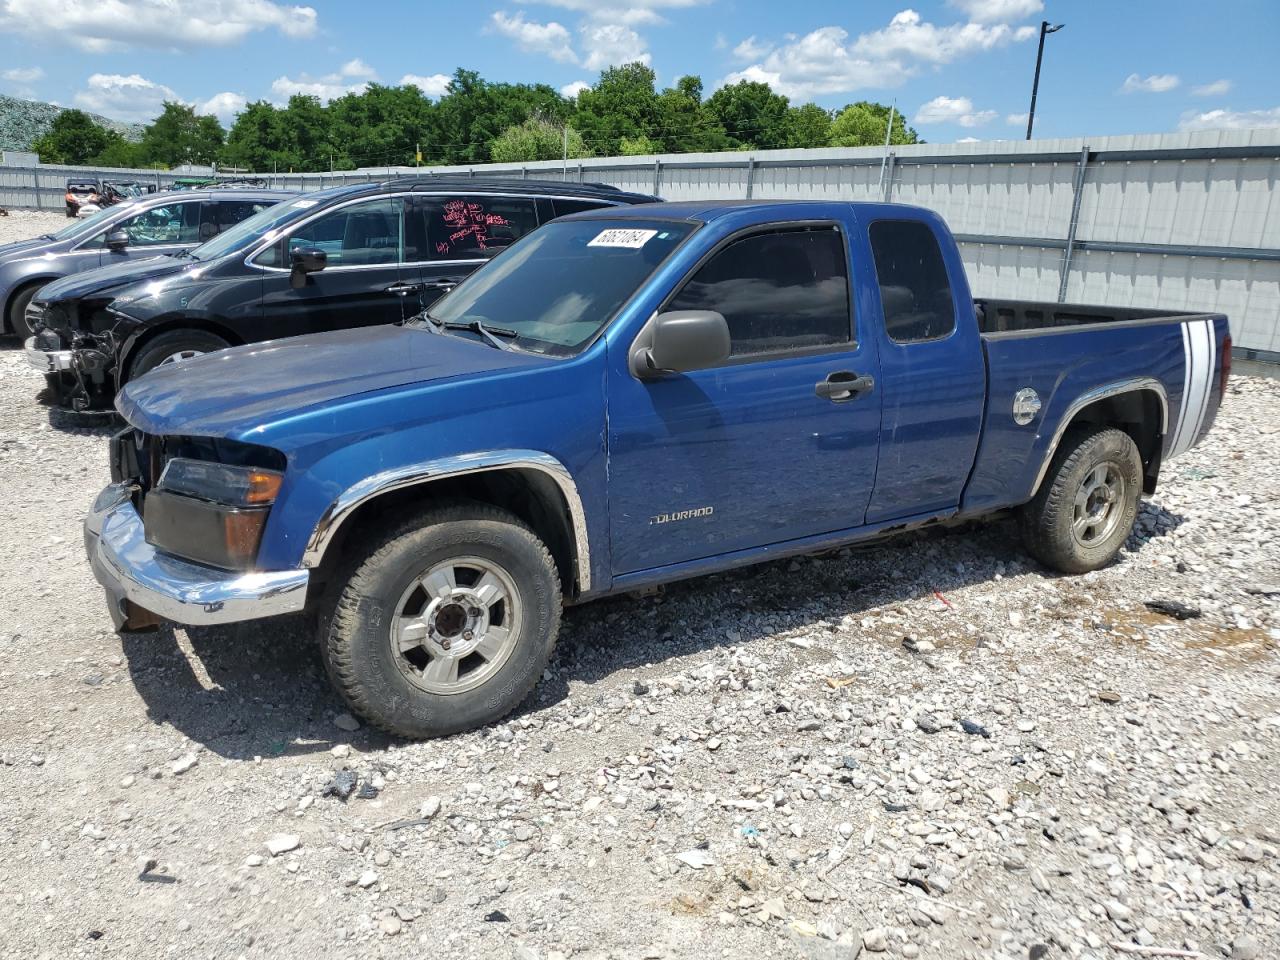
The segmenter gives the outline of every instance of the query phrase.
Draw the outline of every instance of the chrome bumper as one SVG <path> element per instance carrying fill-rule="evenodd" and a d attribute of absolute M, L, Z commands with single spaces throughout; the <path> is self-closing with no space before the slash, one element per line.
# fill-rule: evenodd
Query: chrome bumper
<path fill-rule="evenodd" d="M 212 625 L 230 623 L 301 611 L 305 607 L 309 570 L 295 570 L 239 573 L 214 569 L 162 553 L 145 541 L 143 523 L 130 499 L 130 485 L 116 482 L 101 490 L 84 522 L 85 546 L 95 577 L 104 587 L 112 619 L 118 630 L 129 618 L 128 602 L 163 619 L 186 625 Z"/>
<path fill-rule="evenodd" d="M 30 337 L 24 343 L 26 357 L 30 365 L 43 373 L 51 374 L 72 369 L 72 358 L 73 352 L 69 350 L 61 350 L 51 351 L 38 348 L 35 344 L 35 337 Z"/>

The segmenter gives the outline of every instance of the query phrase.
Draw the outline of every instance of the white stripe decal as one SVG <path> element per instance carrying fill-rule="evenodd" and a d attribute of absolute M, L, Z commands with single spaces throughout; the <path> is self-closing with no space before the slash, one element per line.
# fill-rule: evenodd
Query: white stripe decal
<path fill-rule="evenodd" d="M 1184 428 L 1191 380 L 1192 360 L 1188 324 L 1184 323 L 1180 325 L 1184 351 L 1184 366 L 1183 389 L 1179 406 L 1177 423 L 1171 443 L 1169 457 L 1174 457 L 1178 455 Z"/>
<path fill-rule="evenodd" d="M 1181 433 L 1176 454 L 1180 455 L 1190 449 L 1196 435 L 1196 430 L 1206 398 L 1206 393 L 1210 378 L 1209 373 L 1209 361 L 1210 343 L 1205 334 L 1204 323 L 1199 321 L 1187 324 L 1191 348 L 1192 366 L 1190 386 L 1184 400 L 1186 414 L 1183 420 Z"/>
<path fill-rule="evenodd" d="M 1210 408 L 1215 379 L 1216 361 L 1216 339 L 1213 320 L 1205 320 L 1204 324 L 1205 334 L 1209 351 L 1208 374 L 1205 393 L 1195 431 L 1188 444 L 1188 448 L 1194 445 L 1202 430 Z"/>

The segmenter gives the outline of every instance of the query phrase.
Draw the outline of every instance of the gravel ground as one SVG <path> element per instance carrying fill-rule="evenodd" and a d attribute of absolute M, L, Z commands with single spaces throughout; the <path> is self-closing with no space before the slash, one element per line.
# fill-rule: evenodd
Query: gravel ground
<path fill-rule="evenodd" d="M 116 637 L 82 554 L 79 520 L 106 477 L 106 426 L 81 426 L 34 401 L 40 380 L 9 342 L 0 352 L 0 489 L 5 491 L 0 616 L 0 957 L 569 957 L 1030 958 L 1205 957 L 1268 960 L 1279 956 L 1280 558 L 1280 382 L 1237 378 L 1208 442 L 1170 466 L 1131 543 L 1111 568 L 1078 578 L 1052 576 L 1025 558 L 1007 522 L 917 536 L 679 585 L 654 598 L 610 600 L 569 611 L 556 657 L 535 695 L 508 723 L 443 741 L 406 745 L 354 726 L 327 684 L 299 621 Z M 1184 621 L 1148 610 L 1147 600 L 1178 600 L 1203 614 Z M 0 225 L 49 229 L 17 214 Z"/>

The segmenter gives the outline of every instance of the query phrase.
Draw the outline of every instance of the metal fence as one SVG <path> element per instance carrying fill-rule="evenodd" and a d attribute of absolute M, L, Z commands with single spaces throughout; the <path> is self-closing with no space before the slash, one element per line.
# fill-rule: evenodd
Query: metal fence
<path fill-rule="evenodd" d="M 1238 356 L 1280 363 L 1280 129 L 1101 138 L 898 146 L 891 149 L 859 148 L 587 159 L 582 161 L 421 168 L 417 174 L 482 178 L 496 176 L 602 182 L 675 200 L 748 197 L 788 199 L 881 200 L 918 204 L 943 214 L 958 238 L 974 295 L 1220 312 L 1229 315 Z M 94 170 L 45 166 L 0 168 L 0 205 L 60 208 L 66 177 L 87 175 L 150 180 L 164 188 L 178 175 L 153 171 Z M 416 172 L 414 168 L 388 167 L 350 172 L 318 174 L 259 174 L 275 188 L 310 190 Z"/>

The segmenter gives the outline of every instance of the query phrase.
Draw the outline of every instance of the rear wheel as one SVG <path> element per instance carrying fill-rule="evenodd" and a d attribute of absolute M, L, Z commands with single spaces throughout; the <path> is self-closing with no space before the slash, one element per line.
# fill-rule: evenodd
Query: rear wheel
<path fill-rule="evenodd" d="M 463 731 L 497 720 L 515 708 L 535 686 L 550 657 L 559 629 L 561 606 L 560 584 L 555 563 L 539 538 L 512 514 L 485 505 L 461 505 L 433 509 L 369 541 L 337 585 L 319 624 L 323 658 L 334 685 L 355 713 L 387 732 L 409 738 L 426 738 Z"/>
<path fill-rule="evenodd" d="M 157 367 L 174 363 L 207 353 L 227 348 L 231 345 L 225 340 L 207 331 L 186 329 L 168 331 L 147 342 L 130 362 L 127 380 L 131 381 Z"/>
<path fill-rule="evenodd" d="M 25 314 L 28 306 L 40 288 L 40 284 L 32 284 L 18 291 L 13 298 L 9 306 L 8 321 L 10 330 L 20 341 L 24 341 L 33 335 L 33 331 L 25 319 Z"/>
<path fill-rule="evenodd" d="M 1084 427 L 1071 430 L 1063 438 L 1037 496 L 1020 511 L 1020 532 L 1029 551 L 1044 564 L 1065 573 L 1081 573 L 1097 569 L 1111 562 L 1133 529 L 1142 490 L 1142 460 L 1132 437 L 1118 429 Z"/>

